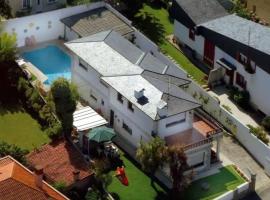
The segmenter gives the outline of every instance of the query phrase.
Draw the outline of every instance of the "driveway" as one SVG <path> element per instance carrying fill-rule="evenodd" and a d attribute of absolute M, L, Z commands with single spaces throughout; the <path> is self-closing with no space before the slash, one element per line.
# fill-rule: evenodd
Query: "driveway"
<path fill-rule="evenodd" d="M 226 162 L 231 162 L 236 164 L 245 174 L 249 176 L 249 172 L 248 170 L 249 168 L 252 172 L 257 174 L 256 189 L 257 194 L 255 194 L 254 195 L 246 199 L 261 199 L 270 200 L 270 179 L 265 173 L 263 169 L 251 156 L 236 140 L 231 137 L 225 134 L 221 143 L 221 159 L 225 161 Z M 258 194 L 258 198 L 254 198 L 257 196 Z"/>

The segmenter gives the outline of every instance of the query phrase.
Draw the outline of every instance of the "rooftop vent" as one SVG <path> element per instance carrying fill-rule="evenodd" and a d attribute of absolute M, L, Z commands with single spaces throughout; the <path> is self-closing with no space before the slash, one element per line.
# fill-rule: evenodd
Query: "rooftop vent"
<path fill-rule="evenodd" d="M 161 118 L 165 118 L 167 115 L 168 111 L 168 107 L 167 102 L 166 102 L 162 100 L 160 100 L 157 106 L 157 112 L 160 117 Z"/>
<path fill-rule="evenodd" d="M 144 93 L 145 89 L 144 88 L 142 89 L 137 90 L 137 89 L 134 91 L 134 95 L 137 100 L 142 99 L 140 98 L 144 97 Z"/>

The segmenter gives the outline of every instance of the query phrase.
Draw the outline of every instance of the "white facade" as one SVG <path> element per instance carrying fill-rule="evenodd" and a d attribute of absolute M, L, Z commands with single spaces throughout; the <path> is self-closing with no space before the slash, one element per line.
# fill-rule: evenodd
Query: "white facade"
<path fill-rule="evenodd" d="M 181 132 L 191 128 L 193 123 L 193 111 L 182 113 L 163 119 L 155 121 L 141 110 L 134 105 L 132 107 L 134 111 L 131 111 L 128 107 L 128 100 L 123 97 L 123 103 L 120 102 L 117 97 L 118 92 L 108 84 L 105 88 L 106 83 L 105 83 L 100 80 L 101 75 L 88 65 L 82 62 L 87 68 L 87 70 L 79 65 L 79 58 L 74 58 L 75 62 L 72 71 L 72 80 L 78 87 L 79 93 L 84 100 L 88 101 L 91 107 L 101 111 L 102 116 L 111 122 L 111 115 L 110 117 L 111 109 L 114 113 L 113 120 L 113 128 L 135 147 L 139 146 L 141 140 L 148 143 L 152 138 L 152 133 L 157 133 L 161 138 Z M 188 164 L 191 166 L 202 164 L 195 170 L 199 171 L 208 169 L 210 166 L 211 142 L 195 148 L 186 152 L 188 157 Z M 181 122 L 169 127 L 166 127 L 166 125 L 176 121 L 180 121 L 183 120 L 182 124 Z M 123 124 L 127 125 L 132 132 L 127 131 L 123 126 Z"/>
<path fill-rule="evenodd" d="M 234 79 L 233 84 L 240 89 L 242 89 L 236 83 L 236 72 L 244 76 L 247 83 L 246 88 L 249 91 L 251 99 L 250 99 L 253 106 L 258 109 L 265 113 L 266 115 L 270 115 L 270 106 L 268 100 L 270 97 L 270 92 L 265 92 L 270 90 L 266 88 L 270 85 L 270 75 L 258 66 L 256 66 L 256 70 L 255 74 L 251 74 L 246 71 L 243 65 L 234 58 L 229 55 L 216 46 L 215 49 L 214 66 L 215 68 L 220 67 L 217 63 L 218 59 L 224 58 L 234 65 L 237 69 L 234 75 Z M 204 45 L 205 39 L 201 36 L 195 35 L 195 40 L 189 39 L 189 29 L 179 22 L 175 20 L 174 23 L 174 33 L 179 42 L 184 44 L 188 46 L 194 50 L 197 54 L 196 56 L 201 59 L 203 58 L 204 54 Z M 224 69 L 224 78 L 227 83 L 229 78 L 226 76 Z"/>

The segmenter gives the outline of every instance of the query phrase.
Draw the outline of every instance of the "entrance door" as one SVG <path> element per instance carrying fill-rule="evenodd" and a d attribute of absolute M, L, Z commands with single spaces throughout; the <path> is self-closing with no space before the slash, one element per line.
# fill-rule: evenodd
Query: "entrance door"
<path fill-rule="evenodd" d="M 110 112 L 110 126 L 113 127 L 114 125 L 114 112 L 112 109 Z"/>
<path fill-rule="evenodd" d="M 207 40 L 205 40 L 204 49 L 204 62 L 208 64 L 211 67 L 213 67 L 214 63 L 215 51 L 215 45 L 209 41 Z"/>
<path fill-rule="evenodd" d="M 229 84 L 232 85 L 233 85 L 234 79 L 234 70 L 230 70 L 226 69 L 226 74 L 229 78 Z"/>

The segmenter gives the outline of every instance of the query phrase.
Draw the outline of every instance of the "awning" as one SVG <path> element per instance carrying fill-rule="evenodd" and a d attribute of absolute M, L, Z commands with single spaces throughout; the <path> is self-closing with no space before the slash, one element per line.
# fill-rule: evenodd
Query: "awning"
<path fill-rule="evenodd" d="M 228 61 L 224 58 L 219 59 L 217 62 L 220 66 L 221 64 L 221 67 L 223 67 L 229 70 L 236 70 L 236 69 L 235 65 L 234 65 Z"/>
<path fill-rule="evenodd" d="M 95 111 L 91 108 L 88 106 L 84 108 L 76 111 L 73 114 L 73 125 L 78 131 L 82 131 L 90 129 L 101 126 L 107 124 L 107 121 Z"/>

